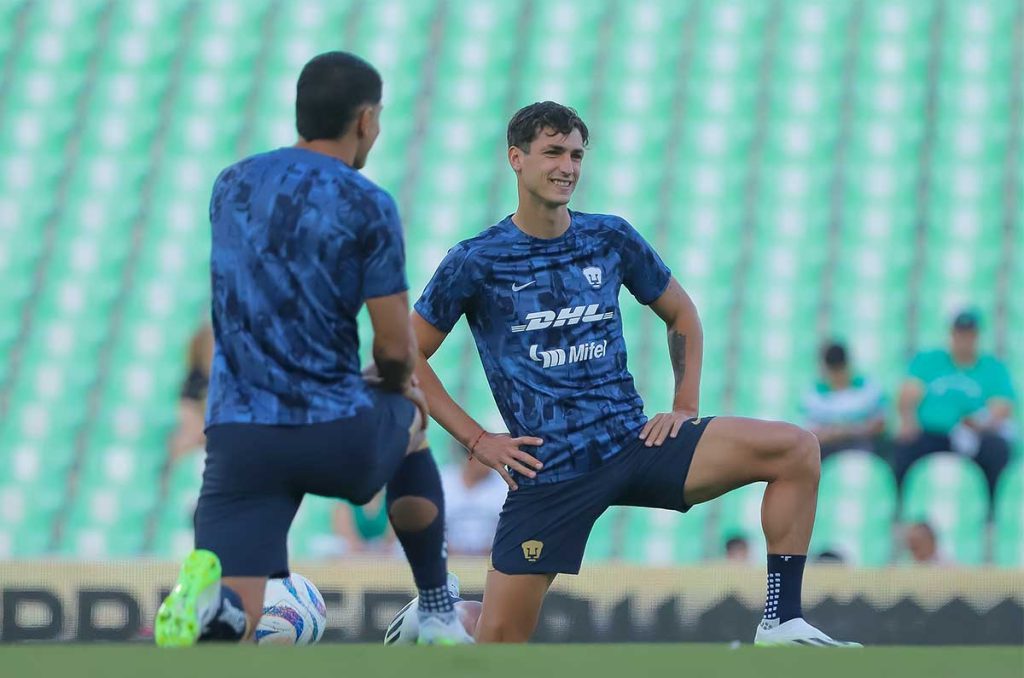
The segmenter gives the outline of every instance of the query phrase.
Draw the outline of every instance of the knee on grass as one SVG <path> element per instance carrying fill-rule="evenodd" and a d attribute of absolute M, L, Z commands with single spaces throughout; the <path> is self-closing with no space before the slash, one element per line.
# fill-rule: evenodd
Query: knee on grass
<path fill-rule="evenodd" d="M 478 643 L 524 643 L 528 642 L 533 630 L 532 628 L 524 628 L 522 624 L 517 624 L 508 619 L 487 619 L 481 618 L 477 626 L 476 639 Z"/>

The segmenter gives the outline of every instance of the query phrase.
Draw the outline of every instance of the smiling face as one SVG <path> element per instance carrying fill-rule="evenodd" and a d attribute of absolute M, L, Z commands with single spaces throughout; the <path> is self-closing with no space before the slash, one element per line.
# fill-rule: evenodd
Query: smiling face
<path fill-rule="evenodd" d="M 582 161 L 585 152 L 584 141 L 579 129 L 573 128 L 568 134 L 560 133 L 551 128 L 545 127 L 539 131 L 535 139 L 524 147 L 514 146 L 509 147 L 509 161 L 518 178 L 521 201 L 527 195 L 540 204 L 551 208 L 567 205 L 580 177 Z"/>

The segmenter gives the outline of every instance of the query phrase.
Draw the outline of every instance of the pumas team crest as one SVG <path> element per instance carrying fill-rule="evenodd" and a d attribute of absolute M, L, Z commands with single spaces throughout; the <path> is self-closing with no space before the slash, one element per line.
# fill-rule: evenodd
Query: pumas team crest
<path fill-rule="evenodd" d="M 527 561 L 533 563 L 538 561 L 541 555 L 544 546 L 543 542 L 536 540 L 529 540 L 522 543 L 521 546 L 524 557 Z"/>
<path fill-rule="evenodd" d="M 602 284 L 602 271 L 599 267 L 591 266 L 582 269 L 582 272 L 588 283 L 595 289 L 599 289 Z"/>

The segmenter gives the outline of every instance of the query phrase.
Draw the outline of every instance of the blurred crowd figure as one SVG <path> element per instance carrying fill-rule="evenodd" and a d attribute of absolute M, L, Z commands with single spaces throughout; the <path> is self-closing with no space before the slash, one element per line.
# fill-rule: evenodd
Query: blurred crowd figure
<path fill-rule="evenodd" d="M 185 456 L 205 449 L 205 420 L 206 398 L 208 388 L 214 349 L 214 338 L 211 324 L 204 324 L 195 332 L 189 344 L 186 376 L 182 385 L 179 397 L 177 424 L 168 442 L 168 450 L 171 464 Z"/>
<path fill-rule="evenodd" d="M 1011 428 L 1010 417 L 1015 396 L 1008 369 L 996 357 L 979 352 L 980 315 L 974 310 L 965 310 L 957 314 L 952 323 L 948 348 L 920 352 L 913 360 L 899 395 L 899 427 L 893 461 L 897 479 L 901 481 L 908 468 L 921 457 L 940 451 L 952 451 L 972 458 L 983 471 L 993 492 L 998 477 L 1009 460 Z"/>
<path fill-rule="evenodd" d="M 823 347 L 820 356 L 820 379 L 812 390 L 806 394 L 801 405 L 807 428 L 817 436 L 820 444 L 822 460 L 837 451 L 855 449 L 881 453 L 880 445 L 885 428 L 885 414 L 886 400 L 880 387 L 864 376 L 853 371 L 845 345 L 838 342 L 832 342 Z"/>
<path fill-rule="evenodd" d="M 839 550 L 833 549 L 827 549 L 819 552 L 815 555 L 814 560 L 817 563 L 839 565 L 846 564 L 846 557 Z"/>
<path fill-rule="evenodd" d="M 374 496 L 366 505 L 358 506 L 342 501 L 338 502 L 332 517 L 333 528 L 335 535 L 340 541 L 337 547 L 336 554 L 387 554 L 400 555 L 396 550 L 396 542 L 388 518 L 384 491 Z"/>
<path fill-rule="evenodd" d="M 933 528 L 926 521 L 910 524 L 904 531 L 904 545 L 911 560 L 917 564 L 942 564 L 945 560 L 940 554 L 937 536 Z"/>
<path fill-rule="evenodd" d="M 441 470 L 441 478 L 445 499 L 445 510 L 448 550 L 451 555 L 485 555 L 490 552 L 499 516 L 507 494 L 507 486 L 500 476 L 482 463 L 469 456 L 460 464 L 448 464 Z"/>
<path fill-rule="evenodd" d="M 898 428 L 891 442 L 886 439 L 887 400 L 881 388 L 869 378 L 853 370 L 846 345 L 837 341 L 826 344 L 819 354 L 821 378 L 800 402 L 805 426 L 819 437 L 822 460 L 837 451 L 854 449 L 872 452 L 889 459 L 899 484 L 909 467 L 924 456 L 941 451 L 950 451 L 970 457 L 982 470 L 992 491 L 1001 472 L 1008 463 L 1014 428 L 1010 419 L 1015 395 L 1008 370 L 1000 360 L 979 350 L 980 315 L 976 310 L 959 311 L 951 321 L 949 347 L 921 351 L 912 359 L 897 398 Z"/>
<path fill-rule="evenodd" d="M 725 557 L 727 561 L 739 563 L 751 563 L 751 558 L 750 547 L 747 539 L 740 535 L 734 535 L 726 539 L 725 548 Z"/>

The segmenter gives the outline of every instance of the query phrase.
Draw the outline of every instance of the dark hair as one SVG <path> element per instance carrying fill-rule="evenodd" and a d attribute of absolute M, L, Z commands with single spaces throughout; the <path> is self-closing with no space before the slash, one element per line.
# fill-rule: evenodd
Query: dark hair
<path fill-rule="evenodd" d="M 924 521 L 918 521 L 911 524 L 910 527 L 911 529 L 918 528 L 924 530 L 933 541 L 937 541 L 937 536 L 935 531 L 929 523 Z"/>
<path fill-rule="evenodd" d="M 382 94 L 382 80 L 377 70 L 366 61 L 350 53 L 339 51 L 333 51 L 317 55 L 304 66 L 298 80 L 296 98 L 296 125 L 299 135 L 306 141 L 321 139 L 336 139 L 343 135 L 354 118 L 359 107 L 368 104 L 379 104 Z"/>
<path fill-rule="evenodd" d="M 963 331 L 978 331 L 980 324 L 980 314 L 974 309 L 963 309 L 956 314 L 952 325 L 953 329 Z"/>
<path fill-rule="evenodd" d="M 825 563 L 844 563 L 845 559 L 840 552 L 833 550 L 826 549 L 817 554 L 814 562 Z"/>
<path fill-rule="evenodd" d="M 832 342 L 823 346 L 822 353 L 822 359 L 826 367 L 833 369 L 839 369 L 845 367 L 848 362 L 847 350 L 843 344 L 838 342 Z"/>
<path fill-rule="evenodd" d="M 734 547 L 744 546 L 748 546 L 748 542 L 746 538 L 742 536 L 738 535 L 733 535 L 728 537 L 725 544 L 726 551 L 727 551 Z"/>
<path fill-rule="evenodd" d="M 584 146 L 589 142 L 589 129 L 574 109 L 551 101 L 545 101 L 531 104 L 520 109 L 515 113 L 509 123 L 507 133 L 508 147 L 516 146 L 529 153 L 529 146 L 543 129 L 549 128 L 560 134 L 568 135 L 575 129 L 579 129 Z"/>

